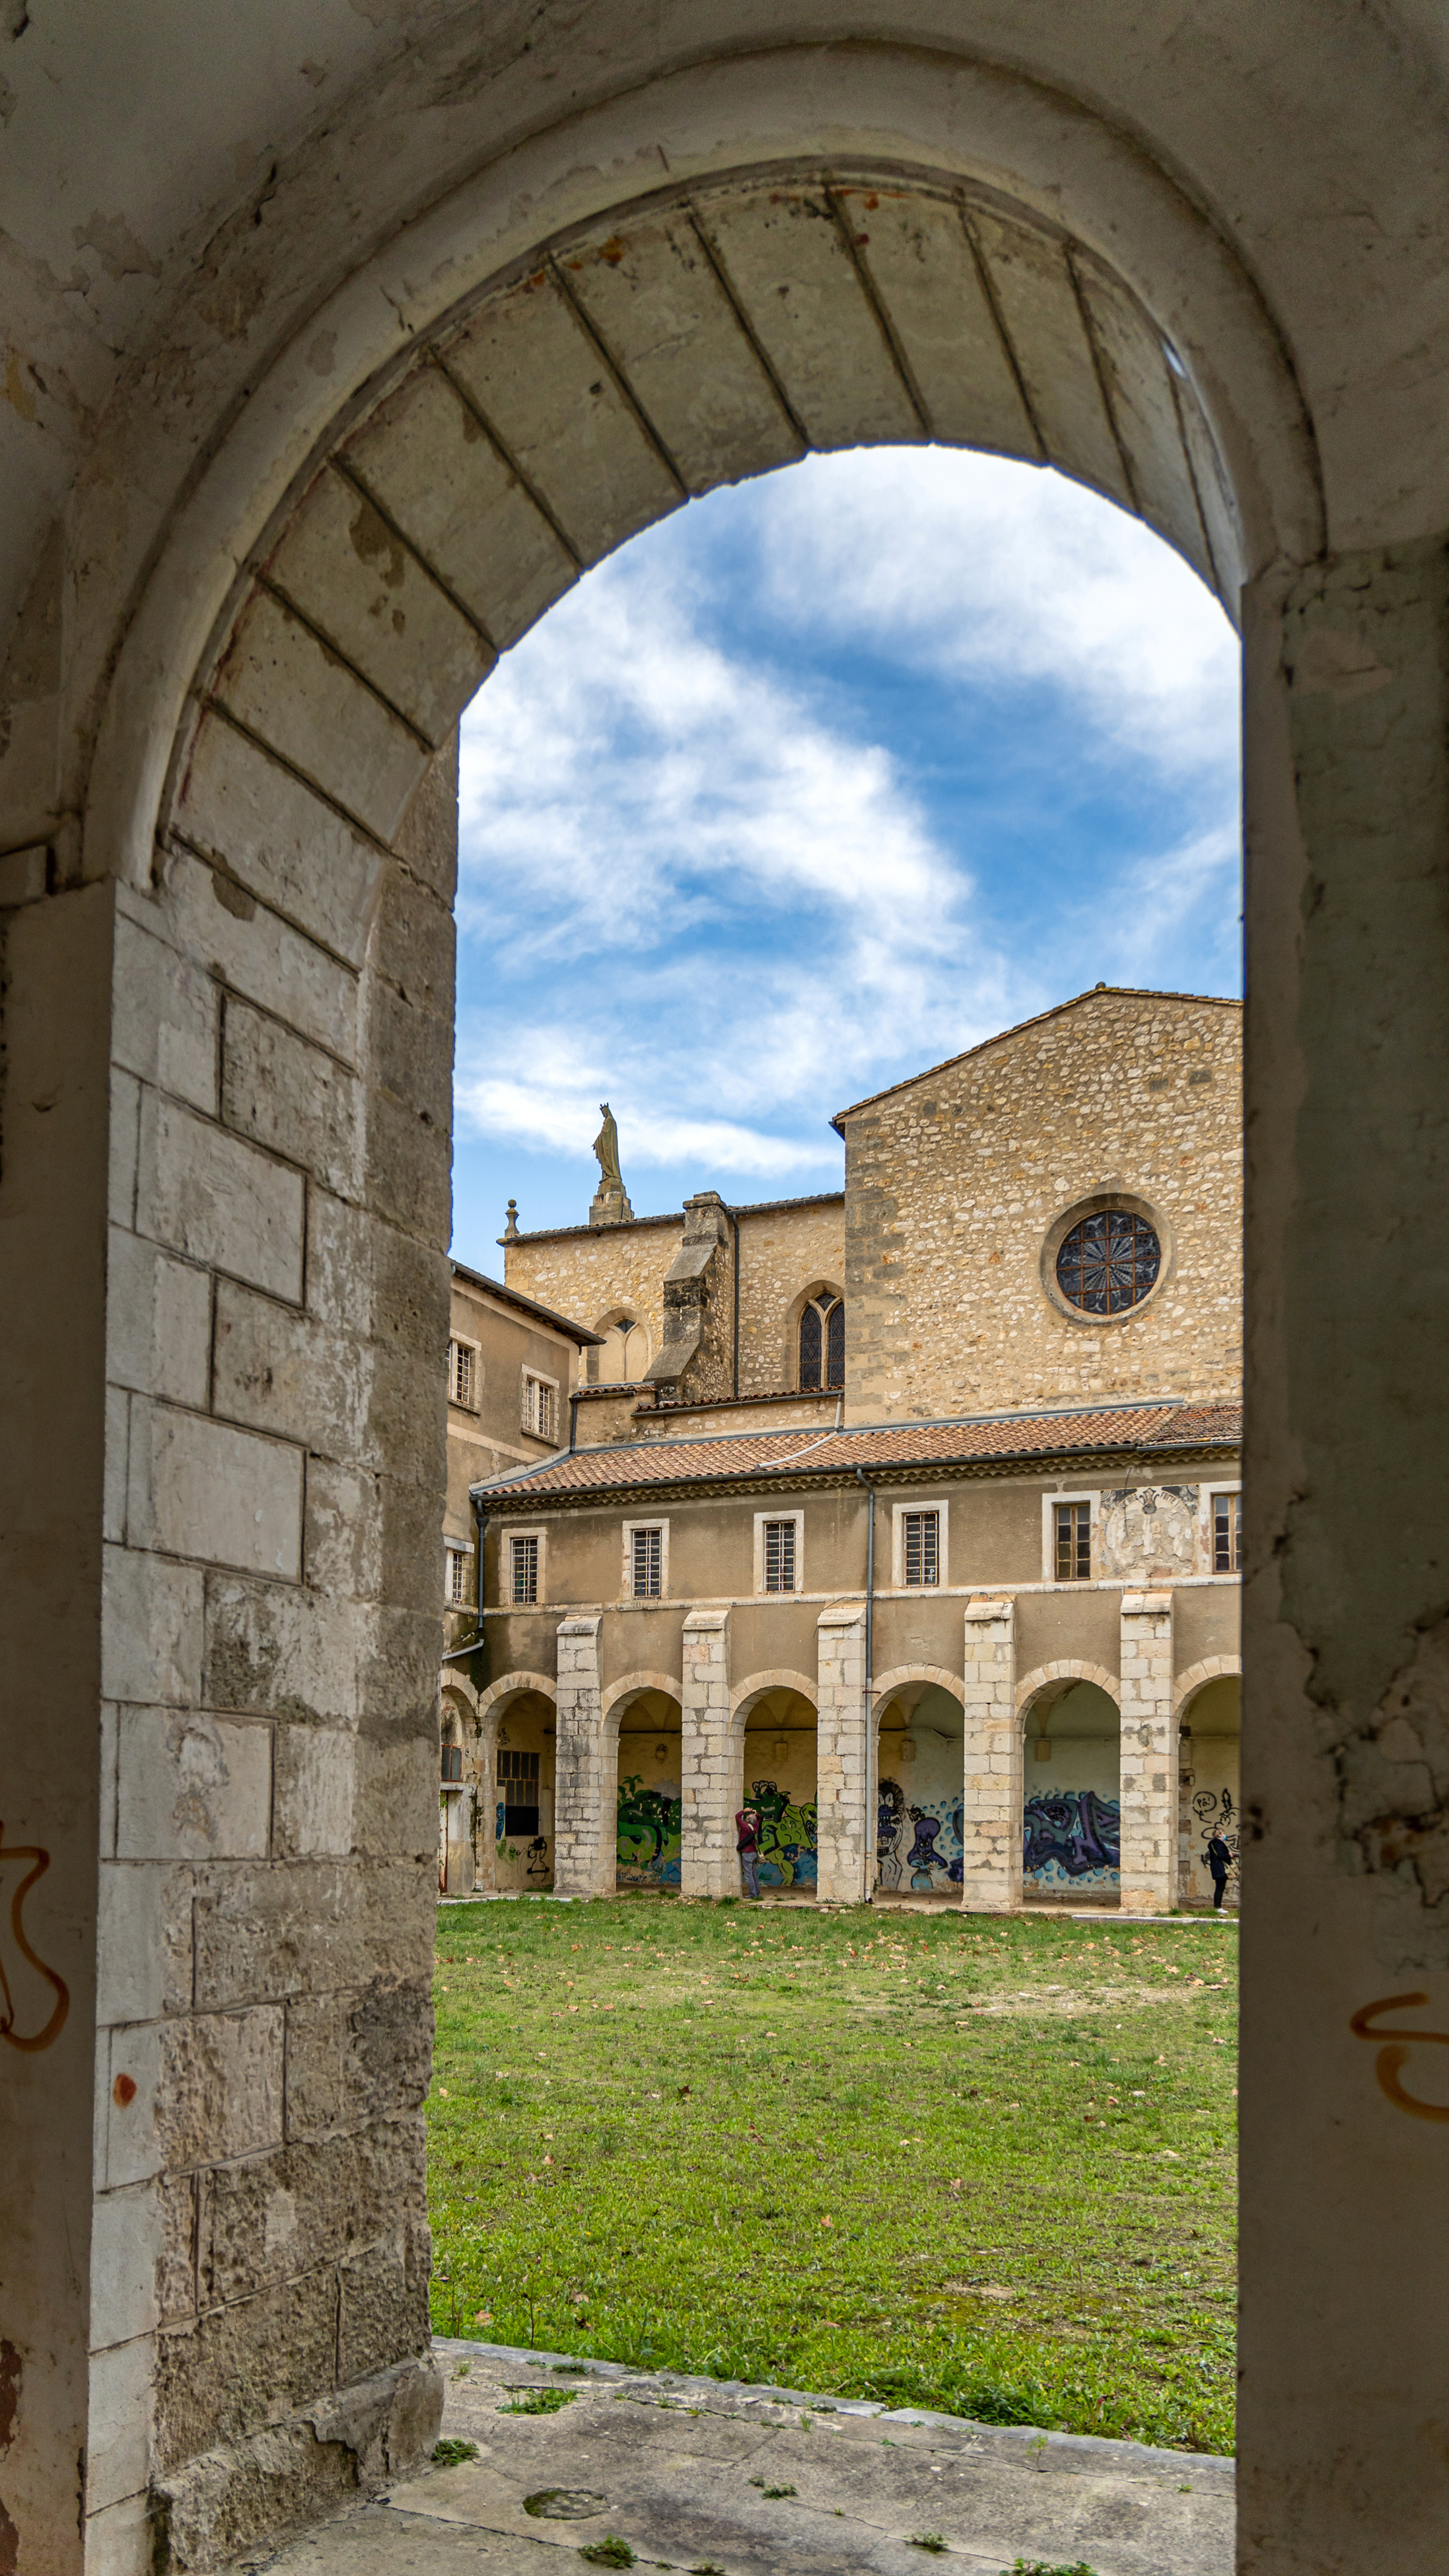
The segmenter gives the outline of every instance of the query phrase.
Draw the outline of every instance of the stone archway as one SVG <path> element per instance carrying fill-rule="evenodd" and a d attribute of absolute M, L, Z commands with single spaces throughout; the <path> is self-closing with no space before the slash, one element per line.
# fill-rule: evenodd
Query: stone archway
<path fill-rule="evenodd" d="M 642 1669 L 619 1679 L 601 1697 L 601 1821 L 603 1842 L 614 1854 L 619 1886 L 680 1887 L 682 1870 L 682 1684 L 677 1677 Z"/>
<path fill-rule="evenodd" d="M 1423 1648 L 1436 1543 L 1363 1561 L 1365 1492 L 1381 1485 L 1432 1530 L 1443 1447 L 1428 1404 L 1410 1441 L 1398 1401 L 1434 1183 L 1423 1162 L 1443 1087 L 1440 926 L 1427 902 L 1448 795 L 1437 748 L 1406 794 L 1381 752 L 1386 727 L 1441 745 L 1439 485 L 1409 455 L 1423 363 L 1310 325 L 1337 544 L 1363 553 L 1327 560 L 1316 428 L 1298 395 L 1292 337 L 1225 215 L 1236 184 L 1195 172 L 1174 103 L 1103 71 L 1113 36 L 1074 71 L 1024 19 L 1015 70 L 956 48 L 799 44 L 702 64 L 620 54 L 616 97 L 591 80 L 545 133 L 537 100 L 501 112 L 483 174 L 439 197 L 432 166 L 368 234 L 383 250 L 287 280 L 278 342 L 246 346 L 244 320 L 268 299 L 238 267 L 265 227 L 212 237 L 196 297 L 222 318 L 150 447 L 138 429 L 160 374 L 144 353 L 78 509 L 52 795 L 10 848 L 7 1172 L 30 1272 L 17 1307 L 16 1458 L 43 1462 L 46 1582 L 16 1585 L 17 1670 L 79 1757 L 64 1778 L 21 1737 L 10 1791 L 52 1863 L 47 1918 L 76 1999 L 57 2054 L 12 2068 L 22 2223 L 11 2290 L 30 2377 L 17 2450 L 22 2535 L 70 2533 L 79 2452 L 95 2553 L 141 2562 L 164 2523 L 193 2564 L 408 2463 L 430 2438 L 419 2172 L 384 2165 L 421 2093 L 427 2008 L 437 1587 L 415 1499 L 391 1473 L 408 1439 L 422 1492 L 441 1487 L 447 1025 L 447 732 L 473 676 L 580 563 L 704 483 L 619 326 L 584 299 L 626 270 L 642 175 L 705 199 L 700 281 L 739 321 L 735 369 L 699 366 L 707 476 L 758 469 L 801 444 L 941 433 L 1013 445 L 1013 401 L 1041 453 L 1125 496 L 1247 598 L 1252 943 L 1269 997 L 1259 1024 L 1257 1274 L 1287 1270 L 1285 1298 L 1261 1305 L 1258 1548 L 1283 1540 L 1287 1610 L 1254 1612 L 1296 1720 L 1262 1756 L 1282 1887 L 1261 1994 L 1277 2020 L 1250 2133 L 1248 2406 L 1254 2516 L 1305 2569 L 1419 2497 L 1427 2535 L 1443 2500 L 1411 2441 L 1363 2455 L 1364 2391 L 1425 2385 L 1443 2298 L 1403 2319 L 1433 2191 L 1409 2188 L 1343 2017 L 1375 1959 L 1373 1906 L 1417 1961 L 1424 1910 L 1403 1869 L 1323 1875 L 1343 1817 L 1309 1752 L 1322 1714 L 1300 1671 L 1362 1732 Z M 201 1885 L 164 1849 L 118 1850 L 100 1788 L 131 1751 L 126 1712 L 157 1705 L 268 1733 L 271 1789 L 244 1768 Z M 455 382 L 508 297 L 596 348 L 578 410 L 511 444 L 496 385 Z M 152 2259 L 164 2213 L 245 2154 L 259 2218 L 232 2298 Z M 264 2212 L 279 2191 L 323 2186 L 340 2138 L 382 2178 L 355 2236 L 316 2231 L 303 2273 L 269 2270 Z M 1306 2106 L 1320 2202 L 1363 2210 L 1362 2277 L 1340 2249 L 1328 2332 L 1282 2339 L 1323 2287 L 1313 2193 L 1277 2135 L 1281 2099 Z M 416 513 L 453 487 L 415 424 L 426 395 L 452 419 L 471 529 L 496 532 L 497 597 Z M 797 273 L 753 272 L 714 197 L 800 205 Z M 866 221 L 915 207 L 968 286 L 939 298 L 926 251 L 887 278 Z M 1358 1237 L 1340 1173 L 1373 1168 L 1383 1242 L 1346 1277 L 1336 1247 Z M 216 2062 L 228 2115 L 182 2140 L 180 2068 Z M 996 380 L 960 375 L 959 313 L 975 298 Z M 1278 2389 L 1288 2386 L 1293 2468 L 1268 2455 Z M 1335 1927 L 1305 1962 L 1296 1929 L 1319 1906 Z M 1283 238 L 1343 230 L 1295 201 Z M 1386 196 L 1408 127 L 1384 120 Z M 336 1851 L 319 1815 L 366 1822 Z M 1400 271 L 1374 309 L 1415 309 Z M 764 323 L 794 293 L 788 348 Z"/>

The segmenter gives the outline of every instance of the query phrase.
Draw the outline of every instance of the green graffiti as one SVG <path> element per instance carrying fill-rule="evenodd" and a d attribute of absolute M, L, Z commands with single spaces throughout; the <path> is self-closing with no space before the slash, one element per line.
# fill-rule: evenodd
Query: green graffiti
<path fill-rule="evenodd" d="M 667 1789 L 647 1788 L 636 1774 L 619 1783 L 616 1846 L 619 1874 L 624 1883 L 647 1883 L 678 1886 L 680 1882 L 682 1799 Z"/>
<path fill-rule="evenodd" d="M 760 1820 L 758 1835 L 759 1875 L 762 1886 L 815 1886 L 817 1879 L 817 1846 L 818 1808 L 816 1800 L 796 1802 L 772 1781 L 751 1782 L 747 1801 L 757 1810 Z"/>

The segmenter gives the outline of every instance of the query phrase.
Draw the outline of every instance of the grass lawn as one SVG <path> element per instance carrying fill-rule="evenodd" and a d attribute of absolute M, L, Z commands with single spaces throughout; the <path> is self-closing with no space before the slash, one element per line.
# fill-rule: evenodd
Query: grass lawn
<path fill-rule="evenodd" d="M 697 1904 L 647 1895 L 571 1905 L 525 1900 L 445 1909 L 438 1918 L 436 2066 L 428 2111 L 436 2331 L 601 2357 L 1212 2451 L 1232 2450 L 1236 1926 L 1149 1928 L 938 1913 Z"/>

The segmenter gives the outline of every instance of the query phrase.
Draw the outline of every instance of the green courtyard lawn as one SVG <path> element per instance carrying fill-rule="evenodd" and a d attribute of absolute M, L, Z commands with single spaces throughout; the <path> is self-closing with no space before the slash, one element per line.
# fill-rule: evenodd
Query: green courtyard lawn
<path fill-rule="evenodd" d="M 1198 2449 L 1232 2449 L 1236 1926 L 1157 1928 L 946 1913 L 699 1904 L 646 1895 L 569 1905 L 529 1899 L 447 1908 L 438 1917 L 436 2065 L 429 2118 L 435 2331 L 548 2349 Z"/>

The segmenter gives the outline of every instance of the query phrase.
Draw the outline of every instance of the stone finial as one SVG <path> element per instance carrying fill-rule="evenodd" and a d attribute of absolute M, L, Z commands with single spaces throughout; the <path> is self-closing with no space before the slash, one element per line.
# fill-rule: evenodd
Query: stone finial
<path fill-rule="evenodd" d="M 519 1240 L 519 1231 L 516 1199 L 510 1198 L 508 1202 L 504 1235 L 497 1239 L 501 1245 Z"/>

